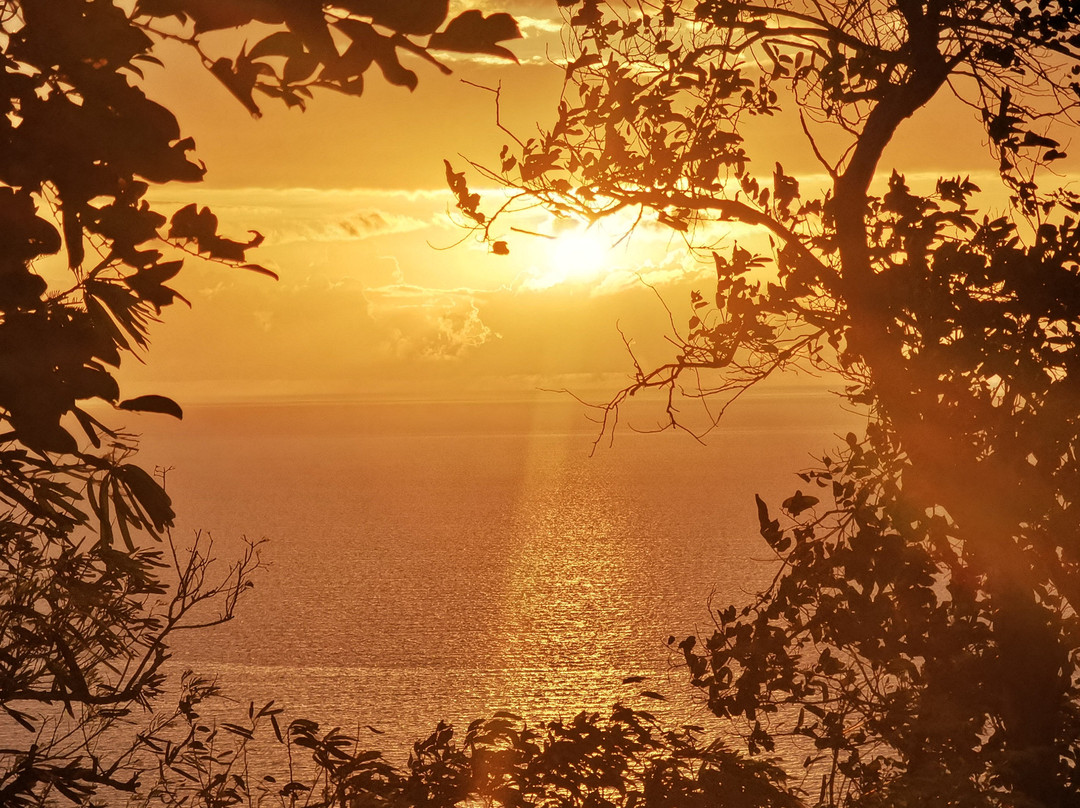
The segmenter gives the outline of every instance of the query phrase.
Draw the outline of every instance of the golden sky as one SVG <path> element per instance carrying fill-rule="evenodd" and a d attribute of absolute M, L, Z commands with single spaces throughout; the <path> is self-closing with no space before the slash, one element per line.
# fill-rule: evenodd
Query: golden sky
<path fill-rule="evenodd" d="M 452 198 L 444 183 L 443 158 L 463 169 L 462 155 L 494 166 L 505 137 L 495 126 L 493 96 L 464 82 L 501 87 L 503 120 L 519 133 L 551 121 L 561 87 L 559 16 L 553 0 L 508 0 L 497 5 L 518 16 L 525 38 L 512 44 L 521 64 L 455 60 L 453 77 L 417 64 L 421 80 L 416 92 L 386 85 L 373 69 L 361 99 L 322 94 L 303 113 L 266 104 L 258 121 L 182 52 L 163 50 L 168 69 L 149 76 L 150 94 L 174 110 L 209 170 L 204 184 L 163 188 L 155 193 L 164 207 L 194 202 L 212 207 L 234 236 L 255 229 L 267 238 L 253 258 L 279 272 L 281 280 L 190 261 L 178 287 L 194 304 L 166 311 L 145 364 L 125 367 L 126 396 L 155 392 L 186 402 L 342 397 L 461 398 L 567 386 L 583 392 L 615 390 L 631 369 L 618 328 L 646 355 L 660 356 L 667 316 L 646 279 L 670 303 L 678 321 L 686 321 L 688 289 L 707 286 L 712 266 L 692 257 L 678 233 L 647 221 L 615 249 L 607 249 L 622 233 L 618 225 L 583 233 L 538 213 L 517 224 L 560 237 L 546 239 L 510 233 L 511 256 L 496 256 L 451 221 Z M 911 123 L 912 136 L 895 146 L 889 157 L 908 177 L 969 174 L 986 189 L 994 184 L 978 125 L 968 110 L 945 100 Z M 762 166 L 784 158 L 789 172 L 814 169 L 806 155 L 791 148 L 792 132 L 787 122 L 766 121 L 750 133 L 748 148 Z M 740 235 L 722 226 L 715 235 Z"/>

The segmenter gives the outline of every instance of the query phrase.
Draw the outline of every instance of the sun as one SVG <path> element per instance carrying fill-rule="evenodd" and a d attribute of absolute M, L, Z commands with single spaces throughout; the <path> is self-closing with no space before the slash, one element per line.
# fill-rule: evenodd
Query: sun
<path fill-rule="evenodd" d="M 535 288 L 548 288 L 561 284 L 580 284 L 595 281 L 611 268 L 613 245 L 608 235 L 597 228 L 589 228 L 582 225 L 575 225 L 564 229 L 556 235 L 547 239 L 530 283 Z"/>

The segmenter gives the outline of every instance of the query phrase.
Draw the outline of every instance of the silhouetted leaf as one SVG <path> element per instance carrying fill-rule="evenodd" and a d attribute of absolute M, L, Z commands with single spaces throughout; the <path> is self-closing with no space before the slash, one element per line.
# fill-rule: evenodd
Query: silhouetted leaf
<path fill-rule="evenodd" d="M 204 207 L 200 210 L 196 204 L 191 203 L 178 210 L 172 217 L 169 237 L 179 239 L 198 241 L 216 236 L 218 219 L 208 208 Z"/>
<path fill-rule="evenodd" d="M 254 738 L 253 732 L 248 728 L 237 725 L 233 723 L 226 722 L 222 722 L 221 727 L 228 732 L 246 739 L 250 740 Z"/>
<path fill-rule="evenodd" d="M 133 464 L 122 464 L 116 468 L 116 477 L 123 482 L 151 522 L 155 530 L 160 532 L 172 524 L 175 514 L 172 508 L 171 499 L 161 486 L 143 469 Z"/>
<path fill-rule="evenodd" d="M 797 490 L 794 495 L 786 499 L 782 503 L 782 507 L 793 516 L 797 516 L 804 511 L 818 504 L 820 500 L 818 498 L 808 495 L 804 495 L 801 490 Z"/>
<path fill-rule="evenodd" d="M 245 107 L 253 117 L 259 118 L 263 114 L 254 100 L 253 95 L 257 77 L 261 71 L 257 64 L 249 59 L 238 59 L 236 63 L 225 57 L 221 57 L 210 66 L 210 71 Z"/>
<path fill-rule="evenodd" d="M 152 412 L 171 415 L 179 419 L 183 418 L 182 408 L 172 399 L 159 395 L 149 394 L 122 401 L 117 405 L 118 409 L 143 412 Z"/>
<path fill-rule="evenodd" d="M 357 14 L 370 17 L 374 23 L 404 34 L 425 35 L 433 33 L 445 21 L 448 11 L 448 0 L 411 0 L 405 3 L 398 0 L 346 0 L 342 6 Z"/>
<path fill-rule="evenodd" d="M 262 274 L 275 280 L 279 280 L 279 275 L 275 272 L 263 266 L 255 264 L 243 264 L 240 268 L 260 274 Z"/>
<path fill-rule="evenodd" d="M 489 54 L 517 62 L 516 56 L 509 49 L 495 44 L 502 41 L 520 38 L 521 34 L 513 17 L 505 13 L 496 13 L 486 17 L 478 10 L 473 9 L 464 12 L 452 20 L 443 31 L 433 34 L 428 43 L 430 49 Z"/>
<path fill-rule="evenodd" d="M 779 522 L 771 519 L 769 513 L 767 505 L 759 496 L 755 494 L 760 529 L 761 535 L 769 541 L 774 542 L 780 538 L 781 533 Z"/>
<path fill-rule="evenodd" d="M 285 30 L 272 33 L 255 44 L 247 54 L 251 60 L 272 56 L 279 56 L 289 58 L 297 56 L 303 52 L 303 41 L 297 34 L 291 31 Z"/>
<path fill-rule="evenodd" d="M 483 224 L 487 219 L 478 209 L 480 198 L 478 194 L 470 192 L 466 182 L 464 173 L 454 171 L 449 161 L 444 160 L 445 174 L 448 185 L 457 198 L 457 207 L 467 216 L 479 224 Z"/>

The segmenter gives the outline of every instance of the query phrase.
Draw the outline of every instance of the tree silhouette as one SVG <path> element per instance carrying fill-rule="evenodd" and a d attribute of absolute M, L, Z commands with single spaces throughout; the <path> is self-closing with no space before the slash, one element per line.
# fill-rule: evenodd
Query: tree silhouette
<path fill-rule="evenodd" d="M 152 185 L 201 181 L 205 170 L 173 114 L 143 91 L 143 68 L 160 65 L 154 46 L 165 40 L 183 44 L 255 116 L 263 96 L 301 108 L 317 88 L 359 96 L 373 64 L 393 84 L 414 88 L 419 77 L 398 58 L 407 51 L 447 74 L 438 50 L 512 57 L 499 43 L 520 35 L 507 14 L 467 11 L 449 20 L 446 0 L 403 4 L 366 0 L 246 0 L 237 3 L 214 0 L 6 0 L 0 3 L 0 392 L 0 706 L 7 719 L 0 742 L 0 805 L 13 806 L 96 800 L 103 795 L 135 791 L 148 752 L 159 752 L 165 765 L 200 749 L 194 706 L 214 689 L 194 677 L 184 681 L 179 709 L 133 726 L 134 717 L 162 694 L 169 638 L 176 632 L 228 620 L 259 559 L 255 546 L 215 577 L 209 542 L 203 537 L 184 553 L 167 536 L 175 513 L 162 481 L 131 460 L 136 440 L 104 422 L 101 406 L 182 416 L 179 404 L 152 393 L 123 398 L 113 372 L 124 355 L 145 352 L 149 326 L 164 309 L 184 297 L 172 286 L 185 261 L 200 257 L 231 268 L 273 274 L 247 258 L 262 236 L 236 240 L 220 233 L 214 213 L 193 203 L 163 214 L 146 198 Z M 219 48 L 251 38 L 255 43 L 229 53 L 214 51 L 203 34 L 237 28 L 237 36 L 212 38 Z"/>
<path fill-rule="evenodd" d="M 785 785 L 786 773 L 768 761 L 746 759 L 719 741 L 703 742 L 698 725 L 666 730 L 650 713 L 615 705 L 609 715 L 583 712 L 573 718 L 531 724 L 505 710 L 472 722 L 463 733 L 441 722 L 429 736 L 414 743 L 406 765 L 391 764 L 376 750 L 366 748 L 358 737 L 299 718 L 282 728 L 275 719 L 281 710 L 270 704 L 258 710 L 252 705 L 243 724 L 222 724 L 222 731 L 203 727 L 200 744 L 191 744 L 170 758 L 163 781 L 152 796 L 165 804 L 181 804 L 186 794 L 172 790 L 175 784 L 199 783 L 194 795 L 198 805 L 213 808 L 263 802 L 324 808 L 345 805 L 418 806 L 442 808 L 475 803 L 509 808 L 539 804 L 565 808 L 631 808 L 645 804 L 663 808 L 704 808 L 715 805 L 796 808 L 803 804 Z M 253 777 L 242 752 L 254 742 L 269 718 L 290 762 L 273 776 Z"/>
<path fill-rule="evenodd" d="M 496 240 L 501 217 L 523 202 L 541 202 L 558 215 L 595 219 L 627 211 L 693 235 L 709 221 L 738 222 L 757 231 L 762 255 L 739 243 L 714 253 L 716 291 L 693 292 L 687 327 L 669 335 L 677 349 L 668 363 L 636 369 L 634 381 L 604 408 L 606 429 L 627 397 L 648 389 L 667 391 L 669 426 L 680 426 L 676 399 L 683 390 L 727 401 L 781 369 L 800 367 L 840 374 L 844 400 L 869 412 L 866 435 L 848 434 L 845 447 L 802 475 L 806 487 L 781 503 L 779 519 L 758 499 L 761 532 L 782 563 L 774 582 L 750 604 L 720 610 L 715 634 L 679 643 L 693 679 L 716 714 L 741 720 L 750 752 L 781 750 L 820 777 L 820 805 L 1073 805 L 1078 799 L 1080 531 L 1077 509 L 1080 358 L 1080 198 L 1067 190 L 1046 186 L 1044 166 L 1065 156 L 1059 143 L 1080 98 L 1080 11 L 1062 0 L 651 1 L 632 6 L 589 0 L 563 0 L 573 47 L 557 122 L 538 136 L 508 144 L 498 168 L 473 167 L 510 188 L 510 198 L 492 215 L 451 166 L 446 169 L 460 209 L 483 236 Z M 977 213 L 971 179 L 942 177 L 933 189 L 914 189 L 902 173 L 879 174 L 889 142 L 936 96 L 952 93 L 983 123 L 991 159 L 1009 192 L 1011 213 L 997 218 Z M 771 124 L 815 159 L 825 182 L 795 176 L 748 133 Z"/>

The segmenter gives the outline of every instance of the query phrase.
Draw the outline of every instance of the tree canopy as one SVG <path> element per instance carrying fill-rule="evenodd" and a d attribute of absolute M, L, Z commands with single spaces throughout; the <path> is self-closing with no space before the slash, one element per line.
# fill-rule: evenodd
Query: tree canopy
<path fill-rule="evenodd" d="M 670 426 L 680 426 L 679 395 L 729 399 L 780 370 L 798 368 L 840 375 L 842 400 L 867 411 L 867 431 L 801 474 L 805 485 L 777 507 L 757 500 L 761 531 L 782 564 L 773 584 L 750 603 L 719 610 L 717 632 L 678 644 L 713 713 L 741 720 L 750 753 L 781 751 L 821 776 L 818 805 L 1069 805 L 1077 800 L 1080 567 L 1078 432 L 1080 425 L 1080 200 L 1043 169 L 1061 158 L 1080 95 L 1080 15 L 1075 4 L 1050 0 L 769 0 L 667 0 L 637 4 L 558 0 L 566 13 L 571 49 L 556 124 L 530 139 L 512 139 L 495 168 L 474 167 L 509 189 L 509 199 L 493 214 L 448 167 L 459 208 L 482 235 L 497 240 L 506 213 L 525 201 L 590 221 L 628 211 L 694 236 L 712 222 L 737 222 L 758 235 L 714 248 L 715 288 L 693 292 L 687 324 L 668 335 L 676 348 L 669 362 L 635 366 L 634 381 L 603 409 L 610 427 L 627 397 L 649 389 L 667 392 Z M 1009 209 L 996 216 L 975 209 L 979 188 L 966 176 L 941 177 L 933 187 L 919 187 L 882 159 L 895 136 L 919 124 L 918 112 L 941 94 L 954 94 L 984 127 L 989 162 L 1008 189 Z M 795 138 L 816 165 L 801 178 L 769 145 Z M 784 136 L 750 139 L 771 124 Z M 914 134 L 930 150 L 939 133 Z"/>
<path fill-rule="evenodd" d="M 266 99 L 301 108 L 317 89 L 360 96 L 372 65 L 391 83 L 413 89 L 419 76 L 400 59 L 409 52 L 446 74 L 439 51 L 513 57 L 500 43 L 521 35 L 510 15 L 469 10 L 450 18 L 447 0 L 400 4 L 383 0 L 250 0 L 226 3 L 215 0 L 6 0 L 0 3 L 0 360 L 0 706 L 8 720 L 0 746 L 0 803 L 10 807 L 66 799 L 76 803 L 137 789 L 141 753 L 154 748 L 168 757 L 198 739 L 181 735 L 179 747 L 164 740 L 173 719 L 194 719 L 191 706 L 131 730 L 128 717 L 161 696 L 170 635 L 229 619 L 259 560 L 255 547 L 217 574 L 204 536 L 186 554 L 168 539 L 175 512 L 162 480 L 134 461 L 135 439 L 106 423 L 108 408 L 183 416 L 179 404 L 155 393 L 123 397 L 113 371 L 124 358 L 145 353 L 150 325 L 165 308 L 185 298 L 174 286 L 185 261 L 200 259 L 271 275 L 247 255 L 263 238 L 256 232 L 237 239 L 221 233 L 215 213 L 194 203 L 161 212 L 148 198 L 155 185 L 199 182 L 206 171 L 172 112 L 146 95 L 143 71 L 178 68 L 158 59 L 160 42 L 180 43 L 255 116 Z"/>

